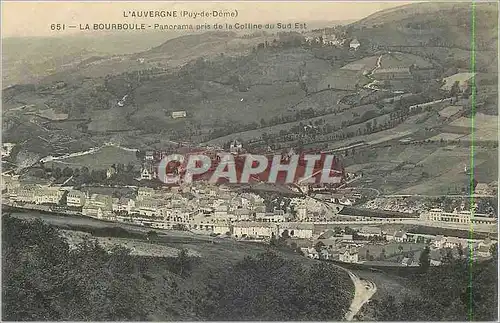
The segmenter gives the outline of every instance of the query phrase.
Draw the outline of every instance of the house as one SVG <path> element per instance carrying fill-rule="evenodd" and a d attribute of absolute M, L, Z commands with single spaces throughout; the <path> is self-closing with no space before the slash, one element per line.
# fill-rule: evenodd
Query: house
<path fill-rule="evenodd" d="M 94 205 L 84 205 L 82 209 L 82 214 L 85 216 L 91 217 L 99 219 L 104 219 L 105 216 L 103 211 L 102 208 L 93 206 Z"/>
<path fill-rule="evenodd" d="M 331 254 L 329 253 L 327 249 L 321 249 L 319 253 L 320 259 L 324 259 L 327 260 L 331 258 Z"/>
<path fill-rule="evenodd" d="M 145 160 L 153 161 L 154 159 L 154 151 L 146 151 L 145 156 Z"/>
<path fill-rule="evenodd" d="M 345 197 L 341 197 L 343 198 L 339 199 L 339 204 L 341 205 L 348 206 L 352 206 L 353 204 L 353 202 L 349 199 Z"/>
<path fill-rule="evenodd" d="M 278 233 L 280 237 L 282 235 L 284 231 L 287 231 L 290 236 L 293 237 L 298 238 L 311 239 L 313 236 L 314 224 L 310 223 L 303 223 L 287 222 L 289 223 L 285 223 L 279 224 L 279 228 Z"/>
<path fill-rule="evenodd" d="M 491 251 L 490 253 L 491 247 L 494 243 L 497 243 L 488 238 L 487 238 L 484 240 L 479 242 L 478 245 L 478 255 L 482 257 L 490 257 L 491 255 Z"/>
<path fill-rule="evenodd" d="M 384 68 L 376 69 L 373 73 L 374 78 L 378 80 L 404 79 L 408 79 L 412 78 L 412 76 L 408 67 L 395 67 L 393 68 Z"/>
<path fill-rule="evenodd" d="M 10 196 L 11 191 L 16 191 L 21 185 L 20 181 L 19 180 L 19 175 L 12 176 L 8 175 L 2 174 L 2 192 L 6 189 Z"/>
<path fill-rule="evenodd" d="M 61 200 L 65 192 L 66 191 L 62 190 L 58 187 L 50 187 L 43 185 L 45 186 L 39 186 L 39 188 L 36 192 L 35 204 L 58 204 Z"/>
<path fill-rule="evenodd" d="M 339 252 L 339 261 L 343 262 L 352 263 L 357 263 L 359 260 L 358 256 L 359 258 L 358 252 L 355 248 L 349 247 L 347 247 Z"/>
<path fill-rule="evenodd" d="M 491 255 L 490 248 L 488 246 L 484 245 L 480 245 L 478 249 L 477 250 L 477 255 L 480 257 L 490 257 Z"/>
<path fill-rule="evenodd" d="M 328 230 L 326 231 L 319 236 L 318 239 L 330 239 L 334 237 L 335 236 L 335 232 L 332 230 Z"/>
<path fill-rule="evenodd" d="M 404 257 L 401 262 L 402 265 L 404 266 L 408 266 L 412 264 L 412 259 L 407 257 Z"/>
<path fill-rule="evenodd" d="M 134 199 L 122 197 L 122 198 L 119 199 L 118 204 L 118 211 L 123 211 L 127 213 L 131 213 L 134 211 L 136 204 Z"/>
<path fill-rule="evenodd" d="M 139 214 L 140 215 L 150 217 L 159 216 L 161 215 L 160 204 L 160 200 L 154 199 L 148 199 L 144 198 L 139 200 L 135 203 L 135 212 Z"/>
<path fill-rule="evenodd" d="M 112 211 L 113 200 L 111 196 L 102 194 L 93 194 L 85 200 L 85 204 L 82 208 L 82 215 L 87 216 L 94 217 L 100 219 L 106 219 L 113 220 L 114 218 Z"/>
<path fill-rule="evenodd" d="M 345 242 L 352 242 L 353 240 L 353 235 L 351 234 L 343 234 L 341 240 Z"/>
<path fill-rule="evenodd" d="M 350 49 L 358 50 L 357 49 L 359 48 L 360 44 L 360 42 L 356 39 L 355 39 L 351 41 L 349 45 Z"/>
<path fill-rule="evenodd" d="M 228 232 L 230 235 L 232 231 L 231 226 L 223 223 L 221 224 L 215 224 L 213 227 L 213 233 L 223 235 L 227 235 Z"/>
<path fill-rule="evenodd" d="M 273 222 L 284 222 L 287 220 L 288 216 L 283 213 L 283 211 L 279 212 L 281 210 L 278 210 L 273 213 L 268 213 L 262 214 L 260 213 L 256 214 L 256 221 Z"/>
<path fill-rule="evenodd" d="M 153 196 L 155 192 L 153 188 L 145 187 L 140 187 L 137 192 L 137 199 L 139 200 L 148 198 Z"/>
<path fill-rule="evenodd" d="M 377 227 L 365 226 L 367 227 L 363 227 L 360 229 L 358 234 L 365 237 L 382 236 L 382 232 L 381 228 Z"/>
<path fill-rule="evenodd" d="M 273 223 L 259 222 L 239 222 L 234 224 L 233 229 L 233 235 L 236 237 L 241 237 L 266 238 L 271 238 L 273 235 L 277 237 L 278 235 L 278 229 L 277 225 Z"/>
<path fill-rule="evenodd" d="M 10 190 L 9 194 L 11 198 L 12 199 L 16 202 L 27 203 L 35 203 L 36 199 L 37 193 L 39 189 L 38 185 L 34 184 L 23 184 L 18 187 L 18 188 Z"/>
<path fill-rule="evenodd" d="M 405 242 L 407 240 L 407 236 L 405 232 L 401 231 L 398 231 L 394 233 L 394 238 L 393 240 L 397 242 Z"/>
<path fill-rule="evenodd" d="M 495 244 L 496 243 L 489 238 L 487 238 L 485 239 L 484 240 L 479 242 L 479 246 L 487 246 L 488 248 L 492 246 L 491 245 Z"/>
<path fill-rule="evenodd" d="M 463 240 L 456 237 L 446 237 L 446 240 L 444 244 L 444 248 L 457 248 L 462 247 L 468 242 Z"/>
<path fill-rule="evenodd" d="M 431 243 L 433 247 L 435 247 L 437 249 L 445 248 L 444 247 L 445 242 L 446 244 L 446 238 L 441 235 L 437 235 L 437 236 L 433 238 Z"/>
<path fill-rule="evenodd" d="M 85 206 L 85 194 L 82 192 L 78 190 L 70 190 L 67 195 L 66 198 L 66 203 L 68 207 L 83 207 L 84 204 Z"/>
<path fill-rule="evenodd" d="M 312 259 L 320 259 L 320 255 L 315 248 L 309 247 L 307 248 L 301 248 L 301 251 L 308 257 Z"/>
<path fill-rule="evenodd" d="M 230 152 L 234 154 L 240 153 L 242 150 L 242 145 L 239 141 L 235 140 L 233 140 L 230 144 Z"/>
<path fill-rule="evenodd" d="M 252 216 L 250 210 L 246 208 L 241 208 L 234 211 L 234 214 L 237 221 L 250 221 Z"/>
<path fill-rule="evenodd" d="M 186 111 L 175 111 L 171 113 L 171 117 L 174 119 L 181 118 L 185 118 L 187 115 Z"/>

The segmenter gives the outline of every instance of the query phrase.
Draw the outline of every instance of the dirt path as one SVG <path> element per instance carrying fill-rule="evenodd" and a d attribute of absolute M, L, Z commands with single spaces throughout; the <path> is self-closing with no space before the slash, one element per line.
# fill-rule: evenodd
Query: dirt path
<path fill-rule="evenodd" d="M 352 321 L 355 316 L 361 309 L 364 304 L 368 302 L 375 293 L 377 289 L 376 285 L 372 282 L 362 279 L 353 273 L 347 270 L 355 286 L 355 292 L 353 300 L 351 304 L 348 312 L 347 312 L 345 317 L 346 321 Z"/>

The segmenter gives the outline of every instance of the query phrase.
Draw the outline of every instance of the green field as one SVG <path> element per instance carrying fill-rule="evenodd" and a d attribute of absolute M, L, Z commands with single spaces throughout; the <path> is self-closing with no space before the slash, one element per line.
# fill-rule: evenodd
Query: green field
<path fill-rule="evenodd" d="M 59 160 L 54 160 L 46 163 L 47 167 L 58 167 L 63 168 L 67 167 L 74 168 L 88 167 L 90 169 L 106 169 L 115 164 L 121 163 L 127 165 L 130 163 L 136 167 L 140 167 L 140 161 L 138 160 L 134 151 L 128 151 L 112 146 L 108 146 L 102 148 L 96 152 L 80 156 L 72 157 Z"/>

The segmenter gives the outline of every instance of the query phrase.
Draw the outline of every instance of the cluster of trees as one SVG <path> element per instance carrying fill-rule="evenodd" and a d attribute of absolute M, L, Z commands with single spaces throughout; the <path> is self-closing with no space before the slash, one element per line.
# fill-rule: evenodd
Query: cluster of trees
<path fill-rule="evenodd" d="M 397 300 L 392 295 L 386 295 L 378 299 L 373 299 L 367 312 L 370 318 L 376 321 L 470 321 L 496 321 L 498 313 L 497 268 L 498 263 L 496 250 L 492 259 L 484 262 L 472 262 L 468 259 L 449 259 L 443 266 L 433 267 L 428 266 L 428 251 L 423 252 L 421 258 L 423 265 L 420 272 L 412 275 L 406 279 L 408 283 L 415 291 L 414 295 L 409 295 Z"/>
<path fill-rule="evenodd" d="M 343 319 L 352 298 L 353 288 L 347 273 L 339 270 L 327 263 L 317 263 L 310 267 L 285 259 L 272 251 L 268 251 L 255 257 L 247 257 L 232 267 L 213 273 L 208 285 L 208 297 L 201 299 L 202 316 L 212 321 L 229 320 L 234 321 L 255 320 L 278 321 L 322 321 L 326 320 L 339 321 Z"/>
<path fill-rule="evenodd" d="M 200 260 L 189 256 L 186 250 L 181 250 L 177 257 L 158 258 L 132 256 L 126 248 L 116 246 L 107 251 L 93 240 L 85 240 L 71 249 L 57 229 L 39 221 L 26 221 L 3 216 L 2 255 L 3 259 L 2 274 L 2 319 L 10 321 L 52 320 L 79 321 L 90 321 L 204 320 L 341 320 L 348 309 L 355 288 L 346 273 L 326 263 L 320 263 L 310 266 L 286 259 L 274 252 L 269 251 L 254 257 L 247 257 L 231 266 L 200 268 Z M 146 235 L 152 243 L 160 238 L 151 232 Z"/>
<path fill-rule="evenodd" d="M 66 167 L 62 168 L 58 167 L 48 168 L 43 165 L 39 168 L 36 169 L 33 175 L 37 177 L 44 178 L 52 177 L 59 182 L 64 181 L 73 176 L 72 183 L 79 185 L 85 184 L 106 183 L 110 182 L 115 183 L 129 184 L 134 182 L 134 176 L 137 175 L 132 164 L 124 165 L 126 164 L 119 163 L 111 166 L 115 171 L 108 179 L 107 174 L 107 170 L 99 169 L 93 169 L 91 170 L 85 166 L 78 168 L 74 168 Z"/>
<path fill-rule="evenodd" d="M 59 235 L 57 229 L 46 225 L 42 221 L 27 222 L 8 217 L 3 217 L 2 233 L 2 257 L 4 261 L 2 268 L 3 287 L 2 312 L 4 320 L 38 321 L 47 320 L 73 320 L 77 321 L 90 320 L 144 320 L 146 316 L 144 300 L 141 294 L 141 282 L 140 273 L 125 249 L 117 247 L 108 252 L 94 242 L 86 240 L 72 250 L 64 238 Z"/>

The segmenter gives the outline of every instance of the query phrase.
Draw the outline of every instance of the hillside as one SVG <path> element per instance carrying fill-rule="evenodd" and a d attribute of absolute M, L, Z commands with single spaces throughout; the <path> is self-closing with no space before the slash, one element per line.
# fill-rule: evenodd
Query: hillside
<path fill-rule="evenodd" d="M 2 40 L 2 64 L 3 68 L 2 83 L 4 88 L 16 84 L 31 83 L 52 74 L 70 70 L 74 68 L 89 58 L 98 56 L 105 57 L 111 55 L 120 55 L 145 51 L 171 38 L 179 36 L 179 32 L 173 33 L 166 32 L 158 33 L 137 33 L 104 34 L 99 37 L 87 35 L 77 35 L 62 37 L 32 37 L 6 38 Z"/>
<path fill-rule="evenodd" d="M 380 11 L 350 25 L 350 27 L 358 33 L 362 30 L 364 35 L 375 36 L 375 41 L 381 40 L 385 32 L 385 42 L 389 45 L 399 46 L 410 45 L 419 45 L 423 42 L 432 42 L 450 47 L 470 48 L 473 17 L 475 24 L 475 41 L 478 48 L 490 50 L 497 50 L 497 43 L 498 3 L 494 2 L 475 4 L 474 11 L 470 3 L 440 3 L 426 2 L 407 5 Z"/>
<path fill-rule="evenodd" d="M 165 244 L 175 248 L 195 248 L 201 251 L 202 257 L 193 257 L 181 250 L 177 257 L 153 257 L 131 256 L 126 248 L 115 246 L 108 251 L 91 240 L 86 240 L 70 248 L 67 241 L 58 230 L 40 221 L 29 222 L 5 216 L 2 220 L 3 297 L 2 320 L 111 320 L 162 321 L 233 320 L 341 320 L 349 308 L 354 286 L 347 273 L 328 264 L 315 262 L 296 255 L 270 251 L 258 246 L 246 245 L 242 247 L 236 242 L 210 243 L 201 239 L 185 238 L 184 243 L 174 236 L 150 235 L 149 243 Z M 107 234 L 126 234 L 131 242 L 141 240 L 145 242 L 146 235 L 117 230 L 107 230 Z M 102 234 L 106 231 L 94 229 L 94 234 Z"/>
<path fill-rule="evenodd" d="M 495 145 L 496 131 L 492 121 L 498 114 L 497 52 L 495 43 L 498 7 L 492 4 L 476 4 L 475 75 L 471 70 L 471 7 L 467 4 L 418 3 L 380 12 L 347 26 L 336 26 L 327 30 L 340 38 L 345 37 L 343 45 L 306 40 L 322 35 L 321 31 L 243 34 L 226 32 L 212 32 L 180 36 L 134 54 L 93 55 L 34 84 L 12 86 L 3 90 L 3 137 L 5 142 L 24 143 L 22 149 L 41 154 L 60 155 L 84 150 L 111 142 L 134 149 L 161 149 L 183 142 L 224 146 L 238 137 L 248 149 L 326 148 L 343 152 L 350 167 L 372 173 L 376 178 L 369 179 L 391 191 L 407 190 L 414 191 L 460 189 L 464 180 L 461 171 L 468 162 L 467 145 L 476 138 L 477 175 L 487 182 L 497 162 L 486 150 Z M 456 154 L 453 163 L 434 169 L 440 177 L 432 177 L 424 168 L 438 162 L 438 156 Z M 385 151 L 386 147 L 403 145 L 400 140 L 414 142 L 408 148 L 425 154 L 399 155 L 406 147 Z M 481 115 L 474 128 L 462 126 L 473 110 Z M 384 162 L 386 175 L 381 177 L 374 162 Z M 352 38 L 357 38 L 361 44 L 357 51 L 348 47 Z M 344 148 L 352 145 L 360 146 L 351 157 Z M 186 118 L 172 118 L 174 111 L 186 111 Z M 449 145 L 459 145 L 455 152 L 443 152 Z M 393 70 L 404 73 L 395 78 L 386 74 Z M 476 80 L 474 101 L 472 95 L 472 77 Z M 459 91 L 454 87 L 457 80 Z"/>

